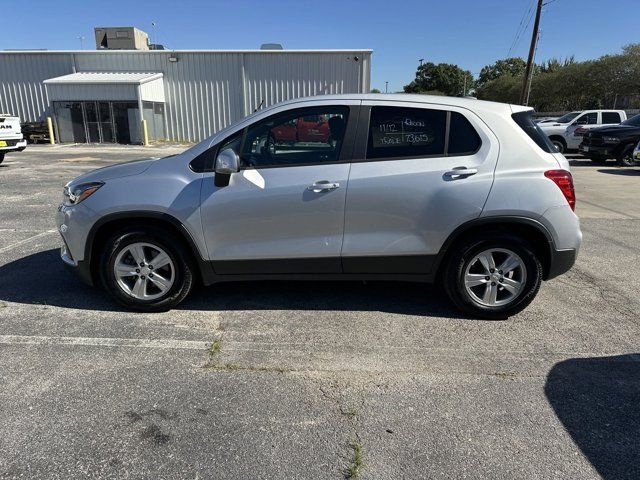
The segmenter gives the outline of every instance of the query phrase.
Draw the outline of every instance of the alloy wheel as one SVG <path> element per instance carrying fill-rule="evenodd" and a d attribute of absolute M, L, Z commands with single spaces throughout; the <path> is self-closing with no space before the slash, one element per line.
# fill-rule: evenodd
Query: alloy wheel
<path fill-rule="evenodd" d="M 527 274 L 524 262 L 517 254 L 510 250 L 502 248 L 491 248 L 478 253 L 467 265 L 464 275 L 465 290 L 472 300 L 482 306 L 493 307 L 506 305 L 514 301 L 524 289 Z"/>
<path fill-rule="evenodd" d="M 176 271 L 173 262 L 167 253 L 159 246 L 143 242 L 137 242 L 126 246 L 118 253 L 114 265 L 114 273 L 118 286 L 127 294 L 139 300 L 154 300 L 161 297 L 169 291 L 175 281 Z"/>

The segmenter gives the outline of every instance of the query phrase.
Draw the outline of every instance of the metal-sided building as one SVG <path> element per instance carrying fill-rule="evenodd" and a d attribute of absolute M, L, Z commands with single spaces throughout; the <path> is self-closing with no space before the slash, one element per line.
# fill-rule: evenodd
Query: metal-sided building
<path fill-rule="evenodd" d="M 0 111 L 20 116 L 23 121 L 41 121 L 49 115 L 53 119 L 58 139 L 63 142 L 101 142 L 140 143 L 142 139 L 140 126 L 142 119 L 146 120 L 150 139 L 183 142 L 199 141 L 259 108 L 293 98 L 324 94 L 368 92 L 370 87 L 371 50 L 244 50 L 224 51 L 202 50 L 142 50 L 50 51 L 0 51 Z"/>

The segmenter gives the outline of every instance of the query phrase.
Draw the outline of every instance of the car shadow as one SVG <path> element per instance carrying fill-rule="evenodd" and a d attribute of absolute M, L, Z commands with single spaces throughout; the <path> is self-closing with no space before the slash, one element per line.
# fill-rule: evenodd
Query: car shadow
<path fill-rule="evenodd" d="M 379 311 L 398 314 L 453 318 L 467 318 L 451 306 L 444 293 L 428 285 L 417 283 L 393 282 L 359 282 L 347 281 L 333 282 L 311 281 L 256 281 L 225 283 L 196 288 L 176 309 L 183 310 L 216 311 L 258 310 Z M 57 248 L 35 253 L 16 260 L 0 267 L 0 300 L 26 304 L 43 304 L 67 308 L 102 311 L 127 311 L 111 300 L 101 288 L 92 288 L 85 285 L 62 264 Z"/>
<path fill-rule="evenodd" d="M 572 158 L 574 159 L 569 159 L 569 163 L 571 167 L 595 167 L 599 166 L 601 167 L 607 165 L 616 166 L 616 160 L 614 159 L 608 160 L 605 164 L 592 162 L 590 159 L 584 158 Z"/>
<path fill-rule="evenodd" d="M 634 167 L 629 167 L 631 168 L 608 169 L 599 169 L 598 172 L 608 174 L 627 176 L 640 176 L 640 169 L 636 170 L 637 169 L 629 169 Z"/>
<path fill-rule="evenodd" d="M 640 355 L 635 354 L 617 356 L 590 358 L 574 358 L 556 364 L 548 374 L 545 386 L 545 394 L 560 421 L 573 440 L 603 479 L 640 479 Z"/>

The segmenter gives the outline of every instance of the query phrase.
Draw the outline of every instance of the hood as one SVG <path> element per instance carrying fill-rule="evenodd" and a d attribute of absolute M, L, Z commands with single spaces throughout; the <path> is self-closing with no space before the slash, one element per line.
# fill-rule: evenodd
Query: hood
<path fill-rule="evenodd" d="M 101 168 L 84 174 L 77 177 L 67 184 L 67 185 L 98 181 L 106 181 L 112 179 L 141 174 L 149 168 L 160 157 L 153 157 L 151 158 L 135 160 Z"/>
<path fill-rule="evenodd" d="M 627 131 L 631 129 L 640 130 L 640 127 L 635 126 L 631 125 L 616 125 L 612 126 L 602 127 L 590 130 L 590 133 L 597 133 L 601 134 L 614 133 L 623 132 Z"/>

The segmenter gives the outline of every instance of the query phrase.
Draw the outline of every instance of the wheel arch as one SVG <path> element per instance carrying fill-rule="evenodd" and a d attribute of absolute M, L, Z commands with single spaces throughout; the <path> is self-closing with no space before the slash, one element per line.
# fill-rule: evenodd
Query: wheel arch
<path fill-rule="evenodd" d="M 90 229 L 85 246 L 85 253 L 84 260 L 89 262 L 86 267 L 89 271 L 92 283 L 96 284 L 99 274 L 98 269 L 94 267 L 99 264 L 99 258 L 107 241 L 114 232 L 129 226 L 142 227 L 152 227 L 162 229 L 171 233 L 177 240 L 181 242 L 191 256 L 194 265 L 197 270 L 198 277 L 206 284 L 211 276 L 211 268 L 208 262 L 202 258 L 195 241 L 185 225 L 173 216 L 165 213 L 144 211 L 129 211 L 111 214 L 101 218 Z"/>
<path fill-rule="evenodd" d="M 434 267 L 435 277 L 440 278 L 444 272 L 444 268 L 450 256 L 461 243 L 477 235 L 492 233 L 507 233 L 521 238 L 529 243 L 540 260 L 543 268 L 543 279 L 548 279 L 551 271 L 551 266 L 555 243 L 551 234 L 543 224 L 536 220 L 527 217 L 511 216 L 494 216 L 481 218 L 465 223 L 454 230 L 446 240 L 437 256 Z"/>

